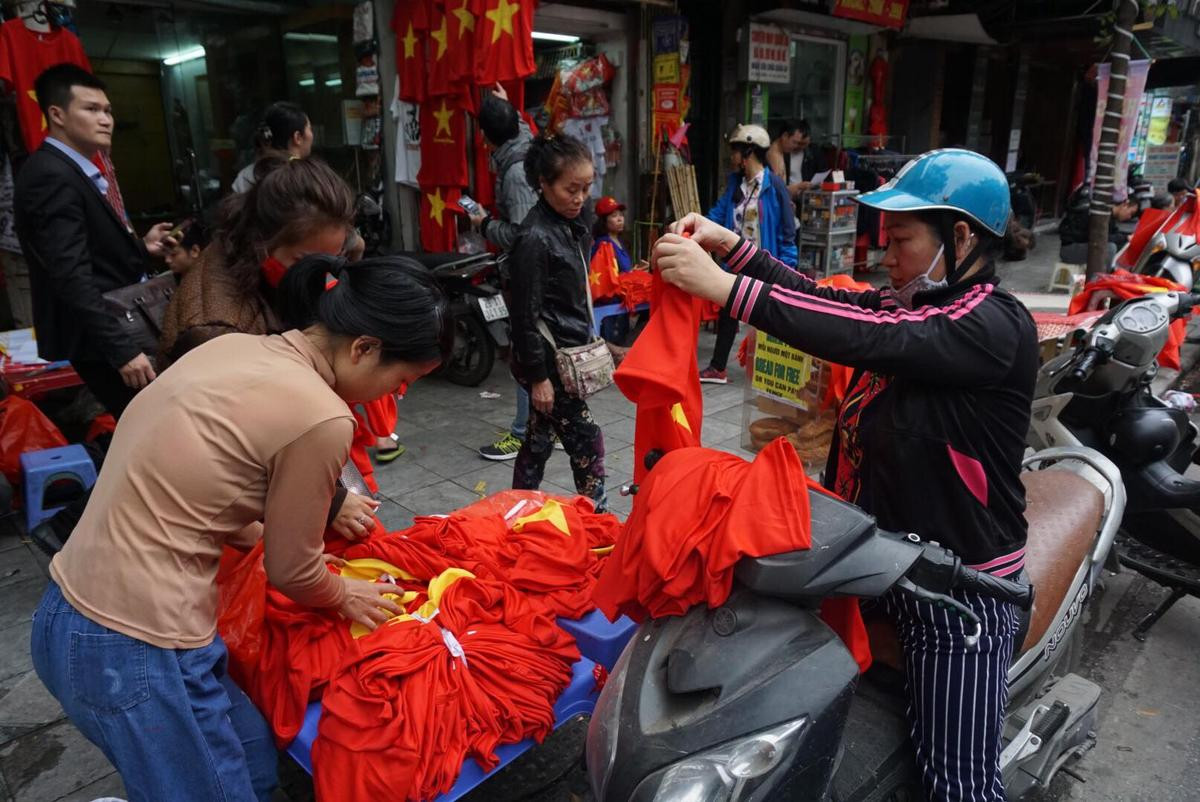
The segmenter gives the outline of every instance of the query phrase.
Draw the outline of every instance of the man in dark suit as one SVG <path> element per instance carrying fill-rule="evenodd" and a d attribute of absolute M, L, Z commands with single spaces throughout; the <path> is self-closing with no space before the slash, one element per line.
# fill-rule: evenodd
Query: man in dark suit
<path fill-rule="evenodd" d="M 35 80 L 35 91 L 48 127 L 48 138 L 23 164 L 16 178 L 14 204 L 16 231 L 30 268 L 39 356 L 48 360 L 68 360 L 96 397 L 117 418 L 136 393 L 156 377 L 148 355 L 122 334 L 116 322 L 104 309 L 102 293 L 138 282 L 148 271 L 150 259 L 172 247 L 169 222 L 154 226 L 144 239 L 136 237 L 125 218 L 106 200 L 107 180 L 93 160 L 101 149 L 112 147 L 113 115 L 104 84 L 89 72 L 71 63 L 49 67 Z"/>

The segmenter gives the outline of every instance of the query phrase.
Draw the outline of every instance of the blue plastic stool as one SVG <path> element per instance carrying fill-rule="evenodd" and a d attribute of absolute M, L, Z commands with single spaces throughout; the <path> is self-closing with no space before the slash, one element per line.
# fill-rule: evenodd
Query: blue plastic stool
<path fill-rule="evenodd" d="M 624 648 L 639 626 L 626 616 L 622 616 L 615 622 L 610 622 L 600 610 L 596 609 L 577 620 L 558 617 L 558 625 L 575 637 L 579 649 L 582 655 L 611 671 Z"/>
<path fill-rule="evenodd" d="M 602 322 L 607 318 L 615 315 L 628 314 L 631 310 L 626 309 L 622 303 L 618 302 L 594 307 L 593 324 L 593 336 L 599 337 Z M 643 303 L 635 306 L 633 312 L 640 312 L 649 309 L 649 303 Z"/>
<path fill-rule="evenodd" d="M 97 477 L 95 467 L 88 453 L 81 445 L 74 444 L 62 447 L 22 453 L 20 459 L 24 480 L 24 494 L 27 528 L 31 529 L 60 510 L 64 505 L 48 508 L 43 507 L 46 488 L 55 481 L 68 478 L 77 481 L 85 491 L 93 486 Z"/>

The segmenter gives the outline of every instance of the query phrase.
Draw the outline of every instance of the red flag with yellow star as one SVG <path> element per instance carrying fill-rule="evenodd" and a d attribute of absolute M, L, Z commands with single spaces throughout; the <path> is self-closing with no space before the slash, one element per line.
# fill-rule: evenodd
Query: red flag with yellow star
<path fill-rule="evenodd" d="M 532 38 L 536 0 L 474 0 L 473 7 L 476 13 L 475 24 L 475 79 L 477 84 L 489 86 L 495 82 L 527 77 L 536 71 Z"/>
<path fill-rule="evenodd" d="M 457 238 L 458 216 L 461 212 L 457 202 L 461 194 L 458 187 L 443 187 L 421 188 L 420 225 L 421 241 L 423 249 L 433 252 L 444 252 L 456 250 Z"/>
<path fill-rule="evenodd" d="M 614 375 L 614 381 L 623 394 L 637 405 L 634 449 L 635 453 L 634 480 L 640 482 L 646 474 L 645 457 L 652 450 L 670 451 L 675 449 L 700 445 L 703 419 L 703 401 L 694 354 L 697 346 L 701 301 L 664 282 L 656 274 L 654 283 L 651 320 Z"/>
<path fill-rule="evenodd" d="M 451 36 L 451 16 L 442 8 L 440 3 L 435 1 L 430 4 L 430 28 L 428 36 L 426 96 L 430 98 L 448 94 L 454 91 L 454 82 L 451 73 L 454 49 L 454 42 Z"/>
<path fill-rule="evenodd" d="M 426 36 L 430 27 L 429 8 L 426 0 L 398 0 L 395 5 L 391 26 L 395 34 L 396 46 L 396 67 L 399 80 L 399 98 L 404 101 L 418 103 L 425 99 L 426 87 L 425 71 L 426 59 Z"/>
<path fill-rule="evenodd" d="M 422 163 L 417 179 L 420 187 L 451 186 L 465 187 L 468 183 L 469 177 L 467 162 L 465 114 L 462 108 L 462 99 L 451 94 L 427 99 L 421 106 L 420 114 Z"/>
<path fill-rule="evenodd" d="M 453 82 L 474 83 L 474 41 L 477 24 L 476 15 L 473 6 L 476 0 L 445 0 L 445 15 L 448 22 L 448 79 Z"/>

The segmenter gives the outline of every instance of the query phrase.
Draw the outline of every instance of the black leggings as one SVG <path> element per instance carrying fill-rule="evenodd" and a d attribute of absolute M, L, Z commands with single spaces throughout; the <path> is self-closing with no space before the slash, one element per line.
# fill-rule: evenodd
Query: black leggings
<path fill-rule="evenodd" d="M 607 502 L 605 489 L 604 444 L 602 431 L 592 416 L 584 400 L 567 393 L 554 375 L 551 379 L 555 394 L 554 404 L 550 414 L 540 413 L 531 403 L 529 420 L 524 441 L 514 464 L 513 489 L 538 489 L 543 478 L 545 466 L 554 449 L 553 437 L 557 435 L 570 459 L 576 491 L 594 501 L 598 511 L 604 511 Z"/>
<path fill-rule="evenodd" d="M 739 330 L 738 320 L 728 315 L 723 308 L 717 322 L 717 336 L 712 356 L 709 363 L 711 367 L 719 371 L 724 371 L 732 348 Z"/>

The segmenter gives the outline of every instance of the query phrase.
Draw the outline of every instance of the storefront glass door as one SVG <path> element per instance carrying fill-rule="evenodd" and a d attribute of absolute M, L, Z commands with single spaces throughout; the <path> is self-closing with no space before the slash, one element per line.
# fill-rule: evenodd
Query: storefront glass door
<path fill-rule="evenodd" d="M 770 84 L 768 91 L 768 127 L 785 120 L 805 120 L 809 123 L 814 140 L 819 142 L 828 141 L 832 135 L 841 134 L 844 89 L 845 41 L 797 35 L 791 40 L 791 84 Z"/>

